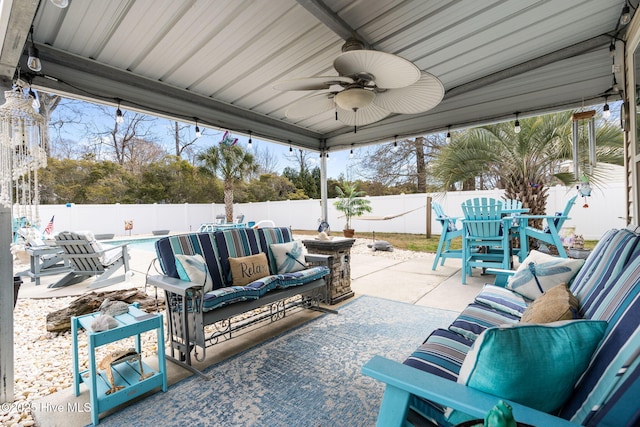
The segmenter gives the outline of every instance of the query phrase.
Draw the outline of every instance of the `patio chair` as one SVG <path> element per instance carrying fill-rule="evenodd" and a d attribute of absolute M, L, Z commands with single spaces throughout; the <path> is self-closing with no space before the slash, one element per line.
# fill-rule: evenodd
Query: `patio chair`
<path fill-rule="evenodd" d="M 432 268 L 432 270 L 436 270 L 438 262 L 441 258 L 441 265 L 443 266 L 447 258 L 451 258 L 462 259 L 462 249 L 450 249 L 451 241 L 462 236 L 462 226 L 458 227 L 456 223 L 461 218 L 451 217 L 445 214 L 443 207 L 438 203 L 432 202 L 432 209 L 436 215 L 436 219 L 441 223 L 442 230 L 438 246 Z"/>
<path fill-rule="evenodd" d="M 509 230 L 512 255 L 517 255 L 521 262 L 525 257 L 520 258 L 521 246 L 519 242 L 520 236 L 519 230 L 520 224 L 520 215 L 523 213 L 522 210 L 523 205 L 522 201 L 515 199 L 503 199 L 503 212 L 505 216 L 510 215 L 512 218 L 511 226 Z"/>
<path fill-rule="evenodd" d="M 523 215 L 519 218 L 526 222 L 520 227 L 521 253 L 525 258 L 529 251 L 529 238 L 537 240 L 546 244 L 555 246 L 560 257 L 564 258 L 568 257 L 561 240 L 559 233 L 565 221 L 570 218 L 568 216 L 575 202 L 577 194 L 567 201 L 564 210 L 553 215 Z M 546 224 L 545 229 L 541 229 L 528 225 L 528 220 L 543 219 Z"/>
<path fill-rule="evenodd" d="M 509 232 L 504 229 L 510 225 L 511 217 L 504 218 L 502 213 L 503 205 L 501 201 L 490 198 L 474 198 L 466 201 L 461 205 L 465 217 L 462 221 L 463 226 L 462 265 L 462 284 L 466 284 L 466 276 L 472 274 L 472 268 L 492 268 L 509 269 L 511 265 L 511 253 L 509 241 Z"/>
<path fill-rule="evenodd" d="M 55 236 L 55 244 L 63 249 L 62 257 L 70 262 L 72 270 L 58 281 L 48 286 L 53 289 L 77 283 L 91 276 L 97 277 L 88 287 L 92 289 L 107 286 L 128 279 L 132 273 L 129 268 L 129 256 L 127 248 L 127 244 L 105 247 L 95 239 L 92 232 L 62 232 Z M 112 277 L 113 273 L 121 267 L 124 267 L 124 274 Z"/>

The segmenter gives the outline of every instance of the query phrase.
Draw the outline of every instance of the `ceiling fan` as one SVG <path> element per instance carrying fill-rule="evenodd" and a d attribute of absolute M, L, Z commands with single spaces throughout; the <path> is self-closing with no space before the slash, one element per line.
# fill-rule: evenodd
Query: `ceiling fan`
<path fill-rule="evenodd" d="M 405 114 L 415 114 L 428 111 L 440 103 L 444 95 L 444 87 L 438 78 L 421 70 L 413 63 L 399 56 L 379 51 L 364 49 L 363 43 L 358 40 L 349 40 L 342 46 L 342 53 L 334 61 L 333 65 L 337 72 L 338 76 L 320 76 L 281 81 L 274 85 L 274 89 L 286 91 L 316 90 L 321 92 L 301 99 L 293 103 L 284 114 L 289 118 L 301 119 L 335 109 L 336 119 L 355 128 L 381 120 L 392 113 Z"/>

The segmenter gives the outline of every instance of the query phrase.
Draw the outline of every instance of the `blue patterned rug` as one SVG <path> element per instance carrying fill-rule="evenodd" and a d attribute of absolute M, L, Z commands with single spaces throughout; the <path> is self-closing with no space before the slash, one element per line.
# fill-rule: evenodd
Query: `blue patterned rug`
<path fill-rule="evenodd" d="M 375 354 L 402 361 L 423 342 L 433 329 L 448 326 L 458 314 L 452 311 L 434 309 L 367 296 L 362 296 L 341 307 L 338 315 L 326 314 L 209 368 L 205 372 L 214 378 L 210 382 L 191 376 L 170 387 L 167 393 L 159 392 L 101 420 L 99 426 L 250 426 L 289 427 L 374 426 L 384 388 L 383 384 L 361 374 L 360 369 Z"/>

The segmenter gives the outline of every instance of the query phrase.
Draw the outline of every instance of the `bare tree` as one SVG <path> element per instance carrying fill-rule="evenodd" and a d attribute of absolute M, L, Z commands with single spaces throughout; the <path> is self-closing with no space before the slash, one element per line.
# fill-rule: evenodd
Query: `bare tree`
<path fill-rule="evenodd" d="M 83 154 L 77 142 L 63 137 L 61 131 L 63 126 L 70 127 L 82 125 L 83 114 L 81 110 L 80 101 L 64 98 L 58 95 L 44 93 L 39 91 L 37 95 L 40 103 L 39 112 L 44 118 L 47 125 L 45 138 L 46 142 L 45 149 L 48 157 L 55 156 L 69 158 L 78 158 Z"/>
<path fill-rule="evenodd" d="M 253 149 L 253 153 L 254 159 L 258 166 L 257 173 L 258 176 L 265 174 L 273 174 L 277 173 L 278 169 L 278 160 L 276 155 L 271 151 L 267 145 L 257 145 L 255 142 L 251 145 L 254 145 Z"/>

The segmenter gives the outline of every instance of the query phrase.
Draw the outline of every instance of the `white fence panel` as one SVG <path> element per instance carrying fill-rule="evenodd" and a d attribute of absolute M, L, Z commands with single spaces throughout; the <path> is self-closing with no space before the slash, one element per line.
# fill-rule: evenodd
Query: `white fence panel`
<path fill-rule="evenodd" d="M 133 220 L 134 225 L 130 235 L 150 234 L 155 230 L 169 230 L 173 232 L 187 232 L 197 230 L 200 224 L 213 221 L 218 214 L 224 214 L 224 204 L 218 204 L 79 205 L 70 204 L 66 205 L 44 205 L 39 208 L 44 228 L 51 216 L 55 215 L 54 231 L 73 230 L 92 230 L 95 234 L 112 233 L 122 237 L 130 234 L 124 230 L 124 220 Z M 462 216 L 461 202 L 473 197 L 489 197 L 502 198 L 503 192 L 499 190 L 486 191 L 457 192 L 367 197 L 371 202 L 372 212 L 352 220 L 352 226 L 359 232 L 391 232 L 421 234 L 426 234 L 426 210 L 427 196 L 441 204 L 449 216 Z M 607 229 L 624 227 L 625 197 L 623 184 L 612 184 L 604 189 L 594 189 L 588 201 L 589 208 L 583 208 L 584 198 L 578 197 L 565 227 L 575 227 L 575 232 L 590 240 L 598 239 Z M 245 221 L 273 220 L 276 224 L 304 230 L 316 230 L 321 216 L 321 200 L 284 201 L 238 204 L 234 205 L 234 216 L 245 214 Z M 548 190 L 547 214 L 551 215 L 564 209 L 567 200 L 577 193 L 575 188 L 557 186 Z M 334 207 L 334 199 L 330 199 L 328 207 L 328 221 L 334 234 L 340 234 L 346 219 Z M 438 234 L 442 231 L 438 222 L 432 219 L 431 228 L 433 234 Z"/>

